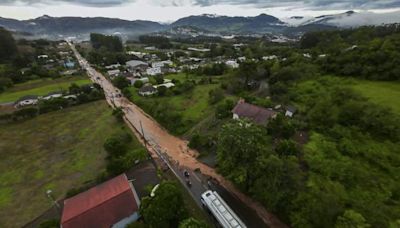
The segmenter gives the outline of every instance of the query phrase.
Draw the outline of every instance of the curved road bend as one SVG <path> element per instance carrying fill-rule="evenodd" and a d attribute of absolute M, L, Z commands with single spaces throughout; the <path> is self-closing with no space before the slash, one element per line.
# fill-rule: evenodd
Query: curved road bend
<path fill-rule="evenodd" d="M 148 142 L 152 142 L 153 152 L 154 154 L 154 146 L 158 147 L 161 150 L 179 166 L 190 167 L 191 173 L 195 170 L 200 170 L 201 173 L 212 178 L 221 186 L 247 206 L 255 211 L 258 215 L 268 227 L 288 227 L 279 220 L 276 216 L 269 212 L 260 204 L 241 192 L 229 181 L 219 174 L 212 168 L 196 160 L 198 152 L 190 149 L 187 145 L 187 141 L 171 135 L 150 116 L 133 103 L 123 97 L 117 97 L 116 94 L 120 94 L 119 90 L 115 87 L 100 73 L 90 66 L 90 64 L 78 53 L 73 44 L 69 43 L 80 64 L 87 72 L 92 81 L 101 85 L 105 93 L 107 102 L 113 106 L 122 108 L 125 114 L 125 119 L 136 129 L 135 133 L 139 132 Z M 196 202 L 199 200 L 195 198 Z"/>

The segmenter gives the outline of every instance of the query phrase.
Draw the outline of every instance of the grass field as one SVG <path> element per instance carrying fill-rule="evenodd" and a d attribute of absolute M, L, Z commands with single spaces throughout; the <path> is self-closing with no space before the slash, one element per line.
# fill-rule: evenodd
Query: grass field
<path fill-rule="evenodd" d="M 91 181 L 105 169 L 105 153 L 103 146 L 104 140 L 114 133 L 126 131 L 123 124 L 116 121 L 111 114 L 111 110 L 103 100 L 69 108 L 64 110 L 41 115 L 33 119 L 18 123 L 7 124 L 0 127 L 0 227 L 20 227 L 41 214 L 51 206 L 51 202 L 45 195 L 46 190 L 51 189 L 57 199 L 62 199 L 69 189 L 79 187 Z M 134 139 L 132 148 L 140 147 L 139 142 Z"/>
<path fill-rule="evenodd" d="M 208 116 L 213 114 L 214 108 L 213 106 L 209 104 L 209 91 L 216 88 L 220 86 L 219 84 L 208 84 L 204 85 L 197 85 L 191 92 L 184 94 L 171 96 L 161 97 L 145 97 L 139 96 L 137 92 L 138 90 L 134 88 L 131 89 L 133 96 L 133 101 L 140 101 L 145 104 L 148 101 L 154 101 L 157 103 L 165 103 L 169 105 L 175 111 L 179 111 L 182 115 L 182 122 L 186 124 L 185 129 L 181 129 L 180 132 L 185 132 L 202 120 Z M 148 113 L 151 115 L 153 113 Z"/>
<path fill-rule="evenodd" d="M 17 84 L 3 93 L 0 94 L 0 103 L 12 102 L 17 100 L 22 97 L 28 95 L 45 95 L 51 92 L 57 91 L 64 90 L 68 89 L 71 83 L 75 83 L 79 85 L 88 84 L 90 83 L 90 80 L 85 77 L 78 77 L 67 77 L 56 79 L 42 79 L 25 82 L 26 83 Z"/>
<path fill-rule="evenodd" d="M 376 104 L 384 106 L 392 109 L 396 113 L 400 115 L 400 82 L 382 82 L 374 81 L 356 80 L 352 87 L 358 92 L 362 95 L 366 97 L 372 102 Z"/>

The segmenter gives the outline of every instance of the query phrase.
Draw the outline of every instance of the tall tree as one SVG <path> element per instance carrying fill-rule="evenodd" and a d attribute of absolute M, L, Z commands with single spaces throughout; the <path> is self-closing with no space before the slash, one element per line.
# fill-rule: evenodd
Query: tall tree
<path fill-rule="evenodd" d="M 160 184 L 156 191 L 154 197 L 144 197 L 141 204 L 140 209 L 140 213 L 143 217 L 144 221 L 151 227 L 177 227 L 181 221 L 187 217 L 187 211 L 184 205 L 183 198 L 182 194 L 176 183 L 167 181 Z"/>

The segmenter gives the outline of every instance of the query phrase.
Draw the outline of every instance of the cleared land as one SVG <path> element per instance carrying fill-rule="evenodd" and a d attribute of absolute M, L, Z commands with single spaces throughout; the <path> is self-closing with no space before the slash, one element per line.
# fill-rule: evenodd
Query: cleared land
<path fill-rule="evenodd" d="M 392 109 L 396 113 L 400 115 L 400 82 L 385 82 L 371 81 L 357 80 L 352 87 L 358 92 L 369 99 L 373 103 L 387 107 Z"/>
<path fill-rule="evenodd" d="M 32 81 L 24 82 L 26 83 L 17 84 L 3 93 L 0 94 L 0 103 L 12 102 L 17 100 L 22 97 L 28 95 L 45 95 L 51 92 L 63 90 L 67 90 L 72 83 L 75 83 L 79 85 L 88 84 L 90 83 L 90 80 L 84 77 L 80 77 L 74 76 L 76 77 L 65 77 L 57 79 L 41 79 Z"/>
<path fill-rule="evenodd" d="M 0 227 L 20 227 L 39 215 L 51 206 L 51 202 L 45 195 L 46 190 L 51 189 L 57 199 L 63 198 L 69 189 L 79 187 L 89 182 L 105 170 L 105 157 L 106 153 L 103 148 L 103 143 L 110 135 L 126 130 L 123 124 L 116 121 L 111 114 L 111 110 L 103 100 L 42 115 L 27 121 L 0 126 L 0 223 Z M 142 147 L 135 138 L 131 148 Z"/>

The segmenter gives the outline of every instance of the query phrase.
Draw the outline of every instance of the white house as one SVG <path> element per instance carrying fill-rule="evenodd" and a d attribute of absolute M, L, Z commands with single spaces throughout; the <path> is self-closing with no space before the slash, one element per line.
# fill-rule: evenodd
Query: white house
<path fill-rule="evenodd" d="M 127 54 L 129 55 L 133 55 L 139 58 L 143 58 L 147 53 L 132 51 L 128 51 Z"/>
<path fill-rule="evenodd" d="M 153 46 L 149 46 L 144 48 L 146 50 L 157 50 L 157 48 Z"/>
<path fill-rule="evenodd" d="M 226 65 L 232 68 L 234 68 L 234 69 L 239 67 L 239 63 L 237 61 L 233 60 L 229 60 L 225 62 Z"/>
<path fill-rule="evenodd" d="M 240 57 L 239 57 L 236 59 L 240 62 L 242 62 L 246 61 L 246 57 L 244 56 Z"/>
<path fill-rule="evenodd" d="M 208 52 L 211 50 L 206 48 L 201 48 L 189 47 L 188 50 L 191 51 L 204 52 Z"/>
<path fill-rule="evenodd" d="M 48 55 L 40 55 L 36 58 L 41 59 L 47 59 L 48 57 Z"/>
<path fill-rule="evenodd" d="M 161 61 L 157 61 L 159 62 L 155 62 L 151 63 L 151 66 L 154 68 L 159 68 L 164 67 L 164 63 Z"/>
<path fill-rule="evenodd" d="M 62 92 L 54 92 L 50 93 L 42 97 L 42 99 L 47 100 L 49 100 L 55 98 L 59 98 L 63 96 Z"/>
<path fill-rule="evenodd" d="M 113 69 L 117 69 L 121 66 L 118 62 L 117 64 L 113 64 L 105 67 L 105 68 L 110 70 Z"/>
<path fill-rule="evenodd" d="M 120 70 L 118 69 L 114 69 L 116 70 L 111 70 L 107 71 L 107 73 L 110 77 L 114 77 L 119 75 L 120 74 Z"/>
<path fill-rule="evenodd" d="M 21 98 L 17 101 L 16 100 L 15 107 L 22 107 L 31 105 L 35 105 L 37 104 L 39 99 L 38 96 L 34 95 L 27 95 L 29 96 L 25 96 Z"/>
<path fill-rule="evenodd" d="M 169 60 L 165 60 L 161 62 L 165 63 L 164 64 L 165 67 L 165 65 L 172 66 L 174 64 L 173 61 Z"/>
<path fill-rule="evenodd" d="M 158 75 L 162 73 L 161 68 L 162 67 L 154 67 L 146 69 L 146 74 L 149 75 L 153 76 Z"/>
<path fill-rule="evenodd" d="M 263 56 L 262 59 L 266 61 L 269 60 L 273 60 L 279 58 L 275 55 L 270 55 L 272 56 Z"/>
<path fill-rule="evenodd" d="M 163 86 L 167 88 L 171 88 L 175 86 L 175 84 L 171 82 L 166 82 L 168 83 L 158 84 L 160 85 L 156 85 L 153 87 L 157 89 L 159 87 Z"/>
<path fill-rule="evenodd" d="M 287 106 L 286 109 L 285 116 L 290 117 L 292 117 L 297 110 L 295 107 L 291 106 Z"/>

